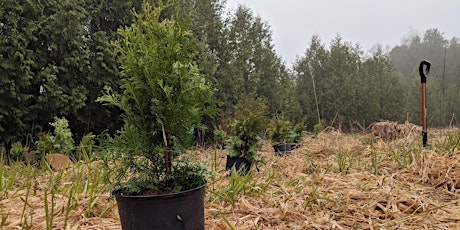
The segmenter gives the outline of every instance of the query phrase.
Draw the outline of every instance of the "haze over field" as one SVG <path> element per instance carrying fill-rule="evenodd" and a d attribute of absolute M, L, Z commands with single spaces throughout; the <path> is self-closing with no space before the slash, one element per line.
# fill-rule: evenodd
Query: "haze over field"
<path fill-rule="evenodd" d="M 429 29 L 436 28 L 443 32 L 445 37 L 460 37 L 460 31 L 460 15 L 458 11 L 460 7 L 460 1 L 450 0 L 437 1 L 423 0 L 407 0 L 403 1 L 395 0 L 384 1 L 350 0 L 345 1 L 341 0 L 310 1 L 292 0 L 276 1 L 258 0 L 227 0 L 227 9 L 235 10 L 239 4 L 245 5 L 258 15 L 271 26 L 275 47 L 278 53 L 285 60 L 287 65 L 291 66 L 297 55 L 303 55 L 311 37 L 316 34 L 320 37 L 323 43 L 328 44 L 339 33 L 345 41 L 359 43 L 364 51 L 369 51 L 375 44 L 397 46 L 405 36 L 416 34 L 422 34 Z"/>

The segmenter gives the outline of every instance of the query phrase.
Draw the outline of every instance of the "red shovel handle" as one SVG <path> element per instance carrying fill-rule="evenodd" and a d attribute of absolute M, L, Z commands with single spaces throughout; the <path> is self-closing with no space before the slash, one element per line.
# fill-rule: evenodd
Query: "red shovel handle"
<path fill-rule="evenodd" d="M 431 65 L 431 63 L 425 60 L 422 60 L 419 67 L 419 72 L 421 77 L 422 89 L 422 135 L 423 147 L 425 147 L 427 142 L 427 125 L 426 104 L 426 78 L 429 73 Z"/>

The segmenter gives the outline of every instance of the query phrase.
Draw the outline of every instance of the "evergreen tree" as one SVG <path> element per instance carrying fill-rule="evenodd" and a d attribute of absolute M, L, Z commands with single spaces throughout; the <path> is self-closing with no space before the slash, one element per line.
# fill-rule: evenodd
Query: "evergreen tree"
<path fill-rule="evenodd" d="M 218 53 L 219 67 L 216 74 L 218 89 L 219 89 L 218 96 L 229 108 L 237 103 L 243 96 L 247 95 L 264 98 L 269 102 L 269 110 L 272 115 L 278 112 L 282 112 L 291 114 L 292 118 L 300 116 L 297 101 L 293 98 L 293 94 L 285 92 L 291 91 L 293 84 L 292 80 L 281 59 L 277 56 L 272 43 L 273 43 L 269 26 L 259 17 L 254 17 L 251 11 L 247 8 L 240 5 L 235 12 L 225 22 L 222 39 L 220 52 Z"/>
<path fill-rule="evenodd" d="M 363 58 L 359 45 L 353 46 L 349 43 L 343 42 L 340 35 L 333 39 L 328 51 L 317 35 L 312 37 L 304 56 L 299 58 L 294 65 L 294 73 L 296 77 L 296 89 L 303 115 L 307 117 L 307 126 L 310 127 L 325 122 L 345 131 L 353 129 L 358 124 L 362 127 L 373 122 L 383 119 L 400 120 L 403 109 L 403 90 L 397 74 L 388 58 L 381 49 L 377 49 L 370 58 Z"/>
<path fill-rule="evenodd" d="M 85 106 L 79 109 L 77 113 L 72 114 L 69 120 L 76 138 L 77 139 L 90 132 L 99 133 L 105 130 L 112 132 L 119 129 L 121 125 L 120 112 L 118 108 L 104 106 L 94 101 L 102 94 L 104 87 L 108 86 L 114 90 L 118 90 L 120 82 L 119 68 L 112 43 L 118 38 L 117 30 L 122 27 L 131 25 L 133 21 L 133 9 L 140 10 L 142 1 L 140 0 L 127 1 L 99 0 L 90 0 L 85 2 L 84 7 L 88 13 L 86 29 L 88 33 L 86 40 L 89 57 L 89 64 L 85 69 L 85 76 L 87 76 L 84 85 L 87 93 L 86 94 Z"/>
<path fill-rule="evenodd" d="M 317 86 L 322 87 L 321 82 L 317 80 L 326 77 L 326 71 L 324 67 L 328 61 L 328 52 L 318 35 L 315 35 L 311 38 L 309 46 L 305 52 L 304 56 L 297 59 L 293 67 L 296 81 L 296 93 L 303 116 L 307 116 L 307 126 L 312 128 L 315 124 L 319 123 L 322 118 L 322 112 L 323 107 L 319 104 Z"/>
<path fill-rule="evenodd" d="M 253 17 L 249 9 L 242 6 L 240 6 L 233 17 L 229 18 L 226 22 L 228 26 L 224 29 L 224 39 L 226 43 L 222 43 L 225 47 L 225 53 L 222 54 L 220 62 L 221 68 L 218 74 L 218 86 L 219 90 L 218 95 L 219 99 L 229 106 L 236 105 L 241 96 L 250 92 L 255 92 L 254 83 L 251 83 L 257 80 L 250 78 L 250 71 L 252 70 L 250 61 L 252 49 L 249 39 L 249 33 L 253 19 Z"/>
<path fill-rule="evenodd" d="M 88 32 L 86 28 L 87 14 L 80 2 L 73 0 L 53 1 L 49 0 L 38 3 L 35 6 L 40 15 L 37 21 L 38 28 L 34 33 L 35 39 L 30 39 L 28 45 L 29 49 L 34 50 L 34 64 L 31 70 L 34 74 L 29 91 L 33 96 L 29 102 L 29 117 L 28 121 L 42 127 L 46 126 L 54 116 L 67 116 L 75 113 L 81 108 L 85 106 L 85 102 L 88 90 L 85 86 L 88 77 L 86 69 L 89 64 L 89 54 L 87 43 Z"/>
<path fill-rule="evenodd" d="M 402 122 L 405 118 L 404 107 L 404 99 L 405 101 L 403 85 L 393 66 L 392 66 L 388 56 L 384 54 L 381 48 L 379 48 L 371 55 L 373 56 L 365 60 L 363 68 L 365 78 L 365 85 L 369 87 L 363 87 L 364 91 L 360 97 L 368 102 L 362 104 L 368 106 L 366 116 L 362 118 L 370 121 L 387 120 L 398 121 Z"/>
<path fill-rule="evenodd" d="M 328 62 L 325 68 L 330 73 L 324 78 L 318 79 L 318 82 L 323 82 L 323 84 L 319 84 L 318 90 L 319 94 L 319 103 L 324 105 L 323 113 L 325 118 L 331 121 L 338 122 L 341 127 L 344 118 L 348 120 L 347 125 L 353 118 L 358 113 L 354 108 L 355 103 L 352 99 L 357 97 L 353 94 L 356 92 L 355 88 L 359 87 L 362 82 L 356 82 L 359 70 L 361 67 L 360 52 L 359 47 L 352 47 L 350 43 L 343 42 L 341 37 L 339 35 L 333 39 L 330 45 L 330 49 Z"/>
<path fill-rule="evenodd" d="M 31 112 L 29 106 L 29 102 L 33 96 L 29 89 L 34 75 L 33 69 L 35 59 L 34 50 L 29 47 L 29 41 L 36 39 L 35 34 L 38 28 L 37 22 L 39 12 L 37 12 L 35 6 L 27 2 L 11 0 L 4 0 L 0 9 L 0 110 L 0 143 L 10 144 L 17 139 L 24 136 L 26 132 L 31 132 L 31 128 L 27 123 L 27 119 Z"/>

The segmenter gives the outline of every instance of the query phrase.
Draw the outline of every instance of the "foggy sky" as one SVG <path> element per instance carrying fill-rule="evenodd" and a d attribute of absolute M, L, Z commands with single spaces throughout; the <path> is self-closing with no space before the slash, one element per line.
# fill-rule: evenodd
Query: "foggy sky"
<path fill-rule="evenodd" d="M 415 34 L 422 35 L 428 29 L 436 28 L 443 32 L 445 38 L 460 37 L 460 1 L 456 0 L 378 0 L 256 0 L 227 0 L 227 10 L 235 10 L 239 4 L 245 5 L 251 9 L 254 15 L 259 16 L 271 27 L 273 41 L 278 54 L 290 67 L 298 56 L 303 56 L 312 36 L 318 34 L 323 44 L 328 45 L 339 33 L 343 40 L 354 44 L 359 43 L 364 51 L 370 51 L 377 43 L 384 47 L 399 45 L 404 37 Z"/>

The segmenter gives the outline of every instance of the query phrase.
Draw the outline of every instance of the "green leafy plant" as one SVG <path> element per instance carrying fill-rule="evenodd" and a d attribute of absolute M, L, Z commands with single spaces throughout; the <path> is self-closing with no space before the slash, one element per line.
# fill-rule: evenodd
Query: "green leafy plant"
<path fill-rule="evenodd" d="M 179 20 L 163 19 L 159 16 L 168 7 L 161 4 L 155 8 L 144 2 L 142 13 L 135 14 L 136 20 L 130 27 L 123 28 L 118 31 L 121 37 L 115 44 L 117 54 L 122 70 L 122 91 L 119 95 L 106 88 L 105 95 L 97 99 L 100 102 L 118 107 L 123 111 L 124 126 L 115 137 L 106 136 L 104 143 L 105 153 L 104 158 L 111 171 L 115 170 L 115 177 L 113 181 L 127 193 L 135 194 L 150 191 L 162 192 L 181 191 L 193 188 L 198 184 L 203 185 L 205 181 L 206 170 L 202 167 L 191 164 L 185 160 L 180 162 L 176 160 L 177 156 L 193 146 L 193 138 L 195 130 L 206 128 L 201 122 L 205 116 L 213 116 L 217 112 L 214 91 L 201 74 L 197 66 L 193 63 L 193 59 L 196 55 L 196 46 L 193 40 L 185 22 Z"/>
<path fill-rule="evenodd" d="M 216 128 L 214 132 L 214 139 L 218 147 L 222 150 L 225 145 L 225 142 L 227 137 L 227 133 L 219 127 L 220 128 Z"/>
<path fill-rule="evenodd" d="M 460 146 L 460 131 L 458 130 L 454 130 L 456 131 L 452 131 L 448 132 L 446 137 L 442 143 L 436 143 L 435 146 L 436 148 L 441 150 L 441 151 L 445 153 L 443 154 L 454 155 L 456 151 Z"/>
<path fill-rule="evenodd" d="M 268 107 L 265 101 L 261 99 L 254 99 L 248 96 L 240 100 L 240 101 L 235 107 L 235 119 L 232 124 L 231 136 L 227 143 L 227 147 L 229 148 L 230 156 L 235 157 L 244 157 L 251 163 L 257 161 L 257 152 L 261 147 L 259 141 L 263 132 L 267 129 L 267 125 L 268 121 L 266 117 Z"/>
<path fill-rule="evenodd" d="M 306 154 L 305 161 L 305 167 L 302 171 L 303 173 L 310 174 L 314 175 L 314 174 L 318 172 L 318 164 L 315 162 Z"/>
<path fill-rule="evenodd" d="M 414 142 L 408 142 L 397 145 L 395 147 L 388 151 L 387 156 L 388 156 L 388 160 L 397 162 L 402 168 L 406 168 L 410 166 L 413 162 L 414 160 L 419 154 L 417 154 L 421 152 L 418 146 L 418 143 Z"/>
<path fill-rule="evenodd" d="M 47 133 L 42 133 L 39 137 L 38 141 L 36 143 L 37 152 L 39 156 L 43 156 L 48 153 L 58 153 L 65 154 L 69 155 L 71 151 L 75 148 L 74 141 L 72 137 L 72 133 L 69 127 L 67 118 L 62 118 L 54 117 L 55 121 L 49 124 L 55 128 L 53 134 Z"/>
<path fill-rule="evenodd" d="M 382 161 L 382 156 L 376 150 L 372 149 L 371 152 L 371 169 L 373 174 L 378 175 L 380 174 L 380 168 Z"/>
<path fill-rule="evenodd" d="M 14 143 L 13 143 L 11 148 L 10 151 L 10 158 L 14 161 L 20 161 L 24 160 L 27 153 L 29 149 L 27 146 L 23 146 L 21 142 L 19 141 Z"/>
<path fill-rule="evenodd" d="M 299 123 L 294 126 L 293 126 L 291 122 L 287 120 L 285 120 L 283 115 L 282 115 L 272 120 L 271 124 L 270 135 L 273 144 L 288 143 L 295 143 L 299 142 L 305 130 L 305 125 L 303 122 Z"/>
<path fill-rule="evenodd" d="M 353 158 L 347 151 L 343 150 L 340 150 L 336 152 L 336 157 L 338 168 L 341 174 L 343 175 L 347 175 L 350 171 L 353 165 Z"/>
<path fill-rule="evenodd" d="M 93 159 L 94 158 L 93 149 L 94 145 L 95 147 L 95 141 L 96 135 L 89 133 L 82 138 L 80 143 L 76 150 L 78 160 L 79 159 L 84 159 L 85 161 L 89 161 Z"/>
<path fill-rule="evenodd" d="M 228 202 L 233 206 L 238 202 L 242 195 L 249 195 L 254 194 L 260 196 L 267 191 L 268 187 L 272 185 L 275 179 L 275 173 L 269 172 L 266 174 L 267 176 L 265 181 L 253 180 L 254 179 L 251 174 L 245 174 L 239 173 L 233 166 L 232 173 L 229 174 L 228 178 L 225 178 L 226 186 L 216 190 L 211 191 L 213 201 L 222 200 Z"/>
<path fill-rule="evenodd" d="M 26 176 L 24 183 L 25 188 L 26 190 L 25 195 L 23 209 L 22 207 L 21 220 L 22 228 L 25 229 L 29 228 L 30 227 L 27 219 L 25 213 L 28 202 L 30 195 L 32 184 L 32 178 L 36 177 L 35 176 L 35 172 L 34 167 L 33 169 L 29 163 L 24 170 L 24 172 Z"/>
<path fill-rule="evenodd" d="M 323 131 L 325 127 L 324 120 L 321 120 L 320 122 L 314 125 L 313 136 L 316 136 Z"/>
<path fill-rule="evenodd" d="M 49 165 L 47 165 L 50 177 L 47 185 L 45 190 L 44 188 L 44 204 L 45 216 L 46 228 L 47 230 L 51 230 L 53 226 L 54 220 L 55 215 L 54 214 L 56 206 L 56 200 L 60 192 L 60 185 L 62 182 L 63 175 L 63 171 L 60 171 L 56 174 L 52 171 Z"/>
<path fill-rule="evenodd" d="M 291 124 L 289 121 L 285 120 L 281 117 L 278 117 L 271 122 L 272 124 L 270 132 L 270 136 L 273 144 L 287 143 L 290 142 L 291 134 Z"/>
<path fill-rule="evenodd" d="M 307 130 L 307 126 L 306 125 L 305 120 L 301 122 L 296 124 L 293 128 L 293 132 L 291 134 L 291 138 L 292 142 L 296 142 L 294 143 L 300 142 L 303 136 L 305 131 Z"/>

